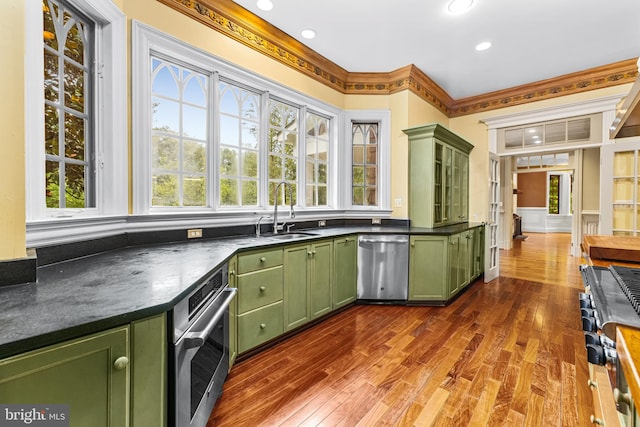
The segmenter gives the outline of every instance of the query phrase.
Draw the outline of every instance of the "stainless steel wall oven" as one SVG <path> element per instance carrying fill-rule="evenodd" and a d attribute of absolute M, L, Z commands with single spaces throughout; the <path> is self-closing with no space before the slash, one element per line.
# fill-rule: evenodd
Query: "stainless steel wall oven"
<path fill-rule="evenodd" d="M 174 308 L 170 317 L 173 323 L 173 337 L 170 366 L 172 371 L 170 389 L 170 419 L 175 421 L 175 427 L 198 427 L 205 426 L 217 399 L 222 393 L 223 384 L 226 378 L 229 368 L 229 306 L 236 293 L 236 289 L 227 287 L 227 265 L 225 264 L 214 273 L 203 280 L 201 284 L 178 303 Z"/>

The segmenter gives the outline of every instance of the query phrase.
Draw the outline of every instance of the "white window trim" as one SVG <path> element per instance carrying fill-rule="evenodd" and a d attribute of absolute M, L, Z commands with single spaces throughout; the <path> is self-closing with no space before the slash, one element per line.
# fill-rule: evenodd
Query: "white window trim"
<path fill-rule="evenodd" d="M 391 114 L 389 110 L 345 110 L 343 117 L 343 142 L 339 149 L 341 153 L 340 175 L 337 181 L 346 183 L 338 187 L 340 201 L 340 205 L 355 212 L 368 211 L 391 211 L 390 189 L 391 175 Z M 352 206 L 352 125 L 355 122 L 379 123 L 378 158 L 378 206 Z"/>
<path fill-rule="evenodd" d="M 337 108 L 279 84 L 233 64 L 151 27 L 134 20 L 131 25 L 132 41 L 132 100 L 133 172 L 133 212 L 137 215 L 166 215 L 175 216 L 180 213 L 190 213 L 195 215 L 205 213 L 214 215 L 223 222 L 224 217 L 233 218 L 237 225 L 238 213 L 244 212 L 246 217 L 270 213 L 269 204 L 266 194 L 261 194 L 258 207 L 242 207 L 230 208 L 218 206 L 217 194 L 218 178 L 215 172 L 211 183 L 216 188 L 210 208 L 151 208 L 150 185 L 150 149 L 149 144 L 151 116 L 148 99 L 151 90 L 149 78 L 150 72 L 149 56 L 154 52 L 212 72 L 259 92 L 266 93 L 281 101 L 299 107 L 302 114 L 307 109 L 330 118 L 333 124 L 332 141 L 329 169 L 332 180 L 328 198 L 332 204 L 330 208 L 296 206 L 296 215 L 312 217 L 319 212 L 329 213 L 340 209 L 335 194 L 339 181 L 335 180 L 339 135 L 341 111 Z M 300 132 L 299 153 L 298 183 L 304 183 L 304 152 L 301 147 L 304 142 L 304 134 Z M 259 176 L 260 182 L 266 182 L 267 177 L 266 164 L 266 155 L 261 148 L 260 158 L 261 166 Z M 304 185 L 298 185 L 298 201 L 304 201 Z M 219 142 L 214 137 L 212 147 L 217 157 L 219 150 Z M 266 97 L 262 96 L 262 114 L 267 114 Z M 260 145 L 266 146 L 265 141 L 260 140 Z M 303 124 L 304 116 L 299 120 Z"/>
<path fill-rule="evenodd" d="M 98 103 L 94 106 L 98 119 L 95 124 L 97 177 L 96 184 L 96 208 L 80 209 L 48 210 L 45 203 L 44 190 L 45 175 L 44 130 L 44 111 L 42 35 L 43 28 L 41 0 L 25 0 L 25 81 L 25 124 L 25 152 L 27 236 L 27 244 L 32 245 L 44 241 L 59 241 L 86 237 L 87 229 L 91 229 L 92 225 L 88 218 L 95 218 L 95 224 L 102 224 L 105 216 L 127 215 L 128 206 L 128 152 L 127 107 L 126 34 L 126 17 L 113 2 L 101 0 L 68 0 L 70 4 L 100 24 L 96 34 L 98 48 L 96 62 L 100 70 L 96 88 Z M 59 232 L 62 221 L 65 231 Z M 71 226 L 77 218 L 77 227 Z"/>

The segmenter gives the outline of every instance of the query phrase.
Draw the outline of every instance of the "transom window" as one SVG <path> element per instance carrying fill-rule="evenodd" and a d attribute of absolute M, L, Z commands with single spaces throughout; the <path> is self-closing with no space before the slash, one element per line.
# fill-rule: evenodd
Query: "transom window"
<path fill-rule="evenodd" d="M 92 66 L 94 54 L 94 24 L 82 14 L 62 2 L 51 0 L 45 0 L 42 6 L 43 13 L 44 65 L 44 102 L 45 196 L 46 208 L 87 208 L 96 206 L 95 189 L 95 156 L 93 150 L 93 98 Z"/>

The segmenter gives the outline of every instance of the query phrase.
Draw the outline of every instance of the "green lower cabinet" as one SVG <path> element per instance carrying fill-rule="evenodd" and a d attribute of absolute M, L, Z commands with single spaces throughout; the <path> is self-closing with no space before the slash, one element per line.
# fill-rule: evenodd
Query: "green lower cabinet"
<path fill-rule="evenodd" d="M 238 352 L 241 353 L 255 347 L 276 337 L 283 334 L 283 305 L 282 300 L 260 308 L 237 315 L 238 327 L 237 335 L 238 337 Z"/>
<path fill-rule="evenodd" d="M 311 318 L 314 319 L 332 311 L 332 269 L 334 245 L 332 240 L 325 240 L 313 243 L 311 246 L 311 258 L 312 264 L 309 273 Z"/>
<path fill-rule="evenodd" d="M 333 297 L 333 310 L 342 307 L 355 301 L 357 294 L 357 247 L 358 243 L 356 234 L 351 236 L 343 237 L 334 239 L 333 244 L 334 257 L 333 270 L 333 287 L 332 291 Z"/>
<path fill-rule="evenodd" d="M 238 296 L 236 296 L 231 302 L 229 306 L 229 352 L 230 358 L 229 369 L 230 371 L 238 355 L 237 344 L 237 306 Z M 231 288 L 237 288 L 237 257 L 235 256 L 228 261 L 228 286 Z"/>
<path fill-rule="evenodd" d="M 131 373 L 131 426 L 137 427 L 154 426 L 162 427 L 167 425 L 167 412 L 166 403 L 168 398 L 167 371 L 167 343 L 166 316 L 164 314 L 131 323 L 131 352 L 132 356 Z"/>
<path fill-rule="evenodd" d="M 284 330 L 288 331 L 306 323 L 311 319 L 309 304 L 309 292 L 308 279 L 310 267 L 312 261 L 311 254 L 311 249 L 309 245 L 295 245 L 284 248 L 284 271 L 283 275 L 284 285 L 284 293 L 283 297 L 284 309 Z"/>
<path fill-rule="evenodd" d="M 129 404 L 129 325 L 115 329 L 40 349 L 5 359 L 0 362 L 0 401 L 4 404 L 69 404 L 69 425 L 73 427 L 97 426 L 128 426 L 130 417 Z"/>
<path fill-rule="evenodd" d="M 448 249 L 449 243 L 447 236 L 420 236 L 416 235 L 410 237 L 409 277 L 409 301 L 446 301 L 449 295 L 448 288 L 448 259 L 449 253 Z"/>
<path fill-rule="evenodd" d="M 332 278 L 333 240 L 323 240 L 309 244 L 288 246 L 284 250 L 284 330 L 288 331 L 300 326 L 311 320 L 328 313 L 332 310 L 331 284 Z"/>
<path fill-rule="evenodd" d="M 470 258 L 471 271 L 470 273 L 472 281 L 482 274 L 484 267 L 484 236 L 485 226 L 473 228 L 473 250 L 471 251 Z"/>

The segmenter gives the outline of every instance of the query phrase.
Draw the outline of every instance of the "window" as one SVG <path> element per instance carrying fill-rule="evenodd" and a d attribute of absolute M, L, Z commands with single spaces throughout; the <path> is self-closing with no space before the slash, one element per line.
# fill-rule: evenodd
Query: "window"
<path fill-rule="evenodd" d="M 45 199 L 47 208 L 84 208 L 95 207 L 95 184 L 93 179 L 95 167 L 95 156 L 93 152 L 93 110 L 92 104 L 93 84 L 92 80 L 93 68 L 94 24 L 82 14 L 64 4 L 51 0 L 46 0 L 43 4 L 44 74 L 45 174 Z"/>
<path fill-rule="evenodd" d="M 152 206 L 207 206 L 208 114 L 208 94 L 209 80 L 207 76 L 194 70 L 173 64 L 158 58 L 152 58 L 151 94 L 152 112 L 151 148 L 152 156 Z"/>
<path fill-rule="evenodd" d="M 499 129 L 498 140 L 500 150 L 506 152 L 518 150 L 523 151 L 537 151 L 543 148 L 551 148 L 556 149 L 560 146 L 570 146 L 574 148 L 577 143 L 588 144 L 600 141 L 601 136 L 599 130 L 602 125 L 602 114 L 593 114 L 588 116 L 530 124 Z"/>
<path fill-rule="evenodd" d="M 276 100 L 269 100 L 269 107 L 268 171 L 269 205 L 276 204 L 296 204 L 298 153 L 299 119 L 299 109 L 292 106 Z M 290 185 L 290 192 L 284 185 L 280 187 L 280 194 L 275 194 L 278 184 L 284 181 Z M 288 199 L 290 193 L 293 200 Z"/>
<path fill-rule="evenodd" d="M 114 217 L 128 214 L 128 140 L 127 115 L 126 17 L 114 3 L 101 0 L 38 0 L 23 2 L 25 9 L 25 121 L 30 124 L 25 130 L 27 245 L 34 246 L 84 239 L 99 228 L 102 235 L 123 227 Z"/>
<path fill-rule="evenodd" d="M 306 118 L 306 200 L 306 206 L 328 206 L 328 169 L 330 138 L 330 119 L 307 111 Z"/>
<path fill-rule="evenodd" d="M 259 94 L 230 83 L 221 81 L 219 85 L 220 133 L 220 202 L 220 206 L 257 206 L 259 199 L 259 165 L 260 119 L 261 111 Z"/>
<path fill-rule="evenodd" d="M 560 198 L 559 200 L 560 192 L 560 175 L 554 175 L 549 175 L 548 212 L 550 214 L 560 214 Z"/>
<path fill-rule="evenodd" d="M 374 206 L 378 204 L 377 194 L 378 178 L 377 168 L 378 168 L 378 123 L 354 123 L 352 126 L 352 201 L 353 205 L 366 206 Z"/>

